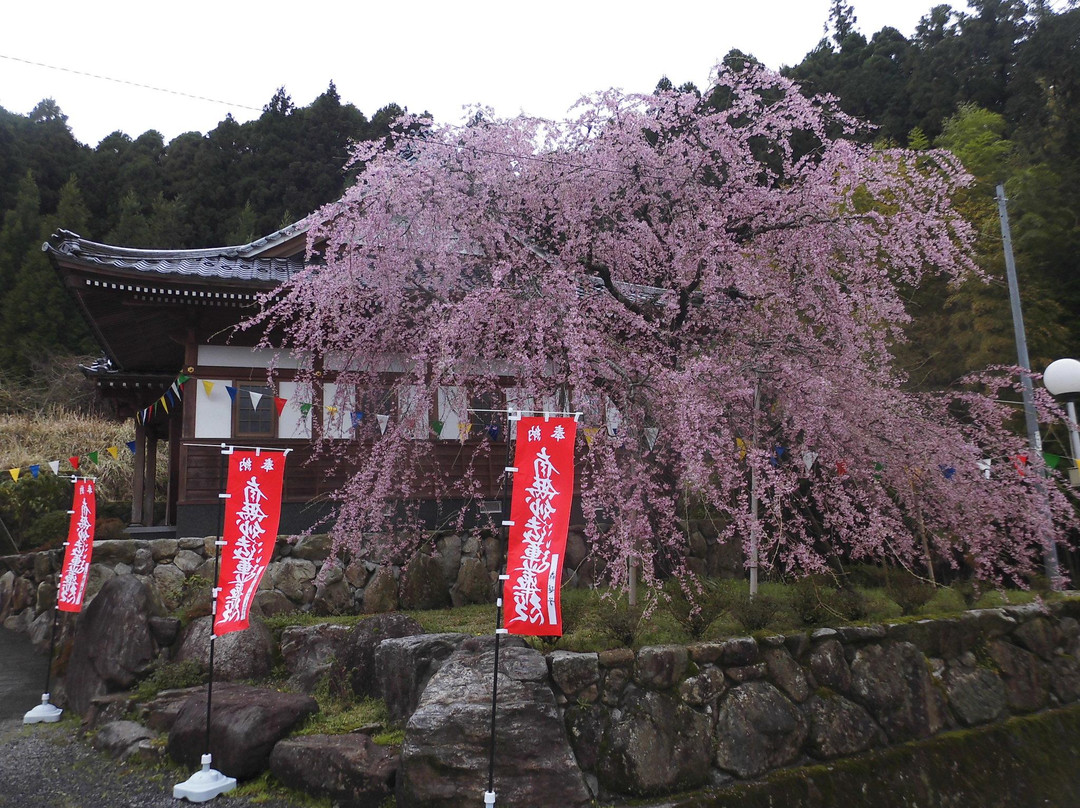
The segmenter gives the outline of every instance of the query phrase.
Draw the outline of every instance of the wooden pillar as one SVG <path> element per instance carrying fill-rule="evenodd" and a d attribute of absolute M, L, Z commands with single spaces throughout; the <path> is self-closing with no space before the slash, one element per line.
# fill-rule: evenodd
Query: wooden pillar
<path fill-rule="evenodd" d="M 180 462 L 183 413 L 173 413 L 169 420 L 168 441 L 169 458 L 168 463 L 168 480 L 165 525 L 176 526 L 178 496 L 181 466 Z"/>
<path fill-rule="evenodd" d="M 143 476 L 143 526 L 154 526 L 154 506 L 158 436 L 156 428 L 148 427 L 145 431 L 146 437 L 145 464 Z"/>
<path fill-rule="evenodd" d="M 136 421 L 135 426 L 135 450 L 133 476 L 133 488 L 131 522 L 132 526 L 144 526 L 143 504 L 146 454 L 145 450 L 146 440 L 146 427 Z"/>

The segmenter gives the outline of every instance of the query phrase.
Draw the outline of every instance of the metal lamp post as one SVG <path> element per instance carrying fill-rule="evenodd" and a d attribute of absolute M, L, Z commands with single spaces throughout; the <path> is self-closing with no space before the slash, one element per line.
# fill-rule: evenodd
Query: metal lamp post
<path fill-rule="evenodd" d="M 1075 401 L 1080 397 L 1080 361 L 1070 358 L 1064 358 L 1053 362 L 1044 370 L 1043 379 L 1046 389 L 1054 396 L 1065 400 L 1068 422 L 1071 451 L 1074 463 L 1070 471 L 1070 479 L 1076 478 L 1076 461 L 1080 459 L 1080 435 L 1078 429 Z"/>

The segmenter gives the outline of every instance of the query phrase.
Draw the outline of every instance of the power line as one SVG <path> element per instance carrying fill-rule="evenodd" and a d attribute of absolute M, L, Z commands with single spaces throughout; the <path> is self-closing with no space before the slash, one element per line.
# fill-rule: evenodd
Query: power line
<path fill-rule="evenodd" d="M 262 108 L 207 97 L 170 89 L 83 71 L 71 68 L 43 63 L 4 54 L 0 54 L 0 58 L 28 65 L 115 83 L 211 103 L 258 112 L 263 112 Z"/>

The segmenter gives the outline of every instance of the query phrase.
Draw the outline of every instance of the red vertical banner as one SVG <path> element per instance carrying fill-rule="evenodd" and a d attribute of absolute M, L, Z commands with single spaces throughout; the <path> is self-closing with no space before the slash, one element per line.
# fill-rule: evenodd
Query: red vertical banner
<path fill-rule="evenodd" d="M 574 446 L 577 426 L 574 418 L 523 417 L 518 421 L 510 520 L 507 574 L 503 594 L 505 628 L 513 634 L 559 637 L 562 633 L 560 590 L 568 526 L 574 486 Z"/>
<path fill-rule="evenodd" d="M 96 517 L 95 481 L 87 479 L 76 479 L 72 513 L 57 595 L 57 608 L 62 611 L 77 612 L 81 611 L 92 556 L 94 529 Z"/>
<path fill-rule="evenodd" d="M 254 450 L 242 451 L 234 450 L 230 456 L 228 472 L 227 493 L 219 578 L 220 584 L 214 622 L 214 636 L 248 628 L 251 604 L 273 553 L 279 524 L 285 457 L 285 453 Z"/>

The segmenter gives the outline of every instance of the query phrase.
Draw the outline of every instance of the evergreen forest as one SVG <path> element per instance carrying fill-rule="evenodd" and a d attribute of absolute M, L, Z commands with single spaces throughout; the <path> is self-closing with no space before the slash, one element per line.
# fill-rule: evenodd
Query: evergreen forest
<path fill-rule="evenodd" d="M 1016 364 L 995 191 L 1000 182 L 1006 189 L 1032 364 L 1039 371 L 1052 359 L 1080 354 L 1080 272 L 1080 8 L 1054 8 L 1045 0 L 972 0 L 962 12 L 943 4 L 929 9 L 910 38 L 889 27 L 867 36 L 859 31 L 855 4 L 834 0 L 822 40 L 799 64 L 782 69 L 808 93 L 836 95 L 845 111 L 874 124 L 873 141 L 919 150 L 938 147 L 953 150 L 976 180 L 958 202 L 978 230 L 977 261 L 986 276 L 958 287 L 932 286 L 910 291 L 911 341 L 896 350 L 914 388 L 940 388 L 990 364 Z M 0 378 L 14 383 L 33 376 L 47 357 L 91 354 L 96 346 L 40 248 L 53 231 L 61 227 L 97 241 L 134 247 L 193 248 L 245 243 L 279 229 L 341 195 L 351 178 L 345 168 L 349 142 L 384 137 L 401 109 L 392 103 L 368 116 L 340 98 L 333 84 L 307 107 L 295 107 L 284 87 L 276 92 L 257 119 L 241 124 L 228 116 L 209 133 L 187 132 L 166 143 L 155 130 L 133 136 L 117 130 L 93 147 L 77 142 L 56 99 L 44 99 L 26 115 L 0 110 Z M 753 59 L 752 55 L 732 52 L 727 59 Z M 657 89 L 674 85 L 664 76 Z"/>

